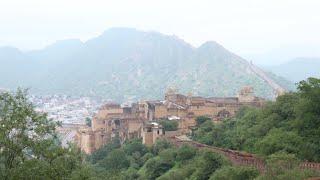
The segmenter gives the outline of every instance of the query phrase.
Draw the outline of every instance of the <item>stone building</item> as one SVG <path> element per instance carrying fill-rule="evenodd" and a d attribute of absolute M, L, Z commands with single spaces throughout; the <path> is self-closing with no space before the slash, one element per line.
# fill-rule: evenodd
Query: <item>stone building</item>
<path fill-rule="evenodd" d="M 259 107 L 263 105 L 265 101 L 264 99 L 254 96 L 252 87 L 244 87 L 236 97 L 203 97 L 179 94 L 173 91 L 168 91 L 165 95 L 165 100 L 146 101 L 134 103 L 130 106 L 121 107 L 119 104 L 110 103 L 103 106 L 92 120 L 92 127 L 81 128 L 78 132 L 77 141 L 80 148 L 87 153 L 91 153 L 116 137 L 119 137 L 121 142 L 135 137 L 142 138 L 144 143 L 149 145 L 154 143 L 156 139 L 160 137 L 171 136 L 178 134 L 184 134 L 190 132 L 190 129 L 196 125 L 195 119 L 200 116 L 205 116 L 210 117 L 213 121 L 217 122 L 224 118 L 230 117 L 234 116 L 241 106 L 254 106 Z M 164 119 L 169 119 L 178 121 L 178 132 L 164 132 L 161 126 L 156 124 L 156 122 Z"/>
<path fill-rule="evenodd" d="M 77 143 L 80 148 L 85 152 L 89 154 L 98 149 L 102 146 L 108 142 L 110 142 L 113 138 L 118 137 L 123 142 L 128 139 L 136 137 L 141 137 L 141 130 L 143 123 L 144 112 L 138 104 L 134 104 L 130 107 L 122 107 L 118 104 L 109 103 L 103 106 L 92 120 L 91 127 L 88 127 L 80 129 L 77 134 Z"/>
<path fill-rule="evenodd" d="M 155 122 L 152 122 L 145 124 L 142 130 L 142 140 L 143 144 L 149 145 L 149 146 L 153 144 L 156 140 L 164 135 L 164 131 L 162 127 L 162 126 Z"/>

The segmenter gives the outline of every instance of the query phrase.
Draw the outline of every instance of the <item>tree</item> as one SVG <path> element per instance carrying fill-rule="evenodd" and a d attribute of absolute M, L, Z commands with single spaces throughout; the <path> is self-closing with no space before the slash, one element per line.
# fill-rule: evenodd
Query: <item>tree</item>
<path fill-rule="evenodd" d="M 131 168 L 128 168 L 125 172 L 124 170 L 124 174 L 123 172 L 122 175 L 121 179 L 126 180 L 135 180 L 139 178 L 139 175 L 137 170 L 133 168 L 129 167 Z"/>
<path fill-rule="evenodd" d="M 258 179 L 264 180 L 264 179 L 268 180 L 269 179 L 283 180 L 287 179 L 294 180 L 307 179 L 311 177 L 318 177 L 319 173 L 314 171 L 306 170 L 302 170 L 299 166 L 299 160 L 294 154 L 290 154 L 283 152 L 279 152 L 268 156 L 266 163 L 267 167 L 266 173 L 262 174 Z"/>
<path fill-rule="evenodd" d="M 320 79 L 314 78 L 309 78 L 305 81 L 301 81 L 298 85 L 298 88 L 301 93 L 301 96 L 308 99 L 312 100 L 312 104 L 315 105 L 311 110 L 315 110 L 316 112 L 320 114 L 319 110 L 320 104 L 320 96 L 319 98 L 320 90 Z"/>
<path fill-rule="evenodd" d="M 171 170 L 167 173 L 166 173 L 158 178 L 156 179 L 159 180 L 183 180 L 187 179 L 188 175 L 185 171 L 178 169 L 180 170 Z"/>
<path fill-rule="evenodd" d="M 165 149 L 171 148 L 172 146 L 172 145 L 169 141 L 165 140 L 157 140 L 153 147 L 153 152 L 154 154 L 158 154 L 160 152 Z"/>
<path fill-rule="evenodd" d="M 225 160 L 219 155 L 215 153 L 213 153 L 209 151 L 200 151 L 201 154 L 197 160 L 196 164 L 198 168 L 196 170 L 192 175 L 192 179 L 203 180 L 205 180 L 209 178 L 211 174 L 215 172 L 216 170 L 220 168 L 225 164 Z"/>
<path fill-rule="evenodd" d="M 197 127 L 198 126 L 199 126 L 205 122 L 207 121 L 211 121 L 211 118 L 204 116 L 200 116 L 196 118 Z"/>
<path fill-rule="evenodd" d="M 72 180 L 96 180 L 101 179 L 100 174 L 98 174 L 95 169 L 93 169 L 95 168 L 90 165 L 85 165 L 80 168 L 72 172 L 71 177 Z"/>
<path fill-rule="evenodd" d="M 142 157 L 146 152 L 147 154 L 147 147 L 144 145 L 142 143 L 140 139 L 134 139 L 130 141 L 125 144 L 123 148 L 126 154 L 128 155 L 132 155 L 134 153 L 138 152 Z"/>
<path fill-rule="evenodd" d="M 145 167 L 146 171 L 146 175 L 147 179 L 153 180 L 160 176 L 166 172 L 170 169 L 171 169 L 173 165 L 170 163 L 161 159 L 157 158 L 152 158 L 147 161 Z"/>
<path fill-rule="evenodd" d="M 91 155 L 87 156 L 87 159 L 90 163 L 95 164 L 99 161 L 103 159 L 108 156 L 109 153 L 114 150 L 120 148 L 120 142 L 118 138 L 114 138 L 110 143 L 108 143 L 99 149 L 93 152 Z"/>
<path fill-rule="evenodd" d="M 91 127 L 92 125 L 92 121 L 88 116 L 86 119 L 85 117 L 85 122 L 88 127 Z"/>
<path fill-rule="evenodd" d="M 173 166 L 175 162 L 177 153 L 176 154 L 176 149 L 172 148 L 167 148 L 169 149 L 166 149 L 160 152 L 159 155 L 160 159 L 165 163 L 169 164 Z"/>
<path fill-rule="evenodd" d="M 71 147 L 66 149 L 59 146 L 55 130 L 57 123 L 47 118 L 47 114 L 36 112 L 32 103 L 29 102 L 27 96 L 27 92 L 19 89 L 17 92 L 13 93 L 6 92 L 0 94 L 0 145 L 1 149 L 0 154 L 1 179 L 24 179 L 22 178 L 31 179 L 62 179 L 70 176 L 72 172 L 81 166 L 81 154 L 75 149 Z"/>
<path fill-rule="evenodd" d="M 184 145 L 178 149 L 177 154 L 177 160 L 180 161 L 185 161 L 193 158 L 196 154 L 196 149 L 188 145 Z"/>
<path fill-rule="evenodd" d="M 129 167 L 130 163 L 126 155 L 122 149 L 115 149 L 109 153 L 107 157 L 106 157 L 102 160 L 98 162 L 98 166 L 102 167 L 103 168 L 108 171 L 119 171 L 123 169 L 125 169 Z"/>
<path fill-rule="evenodd" d="M 178 122 L 174 120 L 161 120 L 160 123 L 165 131 L 174 131 L 178 130 Z"/>
<path fill-rule="evenodd" d="M 297 133 L 293 132 L 289 132 L 274 128 L 274 129 L 270 130 L 268 134 L 260 141 L 256 143 L 255 147 L 259 153 L 263 154 L 264 155 L 269 155 L 273 154 L 277 152 L 284 152 L 296 154 L 298 155 L 302 147 L 303 141 L 302 139 Z"/>
<path fill-rule="evenodd" d="M 225 166 L 220 169 L 219 169 L 215 172 L 214 172 L 210 178 L 210 180 L 252 180 L 256 178 L 259 174 L 259 172 L 255 169 L 251 167 L 239 167 Z"/>

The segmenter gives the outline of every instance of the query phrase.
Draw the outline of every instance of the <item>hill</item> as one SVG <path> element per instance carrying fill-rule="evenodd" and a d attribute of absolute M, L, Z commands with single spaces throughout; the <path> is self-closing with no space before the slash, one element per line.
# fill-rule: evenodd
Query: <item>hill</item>
<path fill-rule="evenodd" d="M 320 58 L 312 58 L 300 57 L 302 58 L 297 58 L 289 61 L 286 63 L 280 65 L 269 67 L 267 69 L 278 75 L 290 80 L 294 82 L 297 82 L 305 79 L 309 77 L 315 77 L 319 78 L 320 76 L 320 70 L 319 72 L 320 66 Z"/>
<path fill-rule="evenodd" d="M 272 88 L 251 70 L 248 62 L 242 58 L 230 52 L 216 42 L 207 42 L 196 48 L 174 36 L 169 36 L 154 32 L 145 32 L 127 28 L 113 28 L 106 31 L 101 35 L 85 42 L 77 40 L 60 41 L 41 50 L 26 52 L 22 52 L 13 48 L 0 48 L 0 55 L 1 70 L 0 75 L 0 87 L 11 89 L 18 87 L 30 87 L 32 93 L 45 94 L 63 94 L 99 96 L 119 101 L 134 100 L 145 98 L 153 99 L 160 98 L 169 87 L 174 87 L 187 94 L 191 92 L 195 95 L 210 96 L 228 96 L 235 95 L 242 86 L 249 85 L 253 86 L 257 95 L 269 98 L 273 96 Z M 291 84 L 287 80 L 283 84 Z"/>

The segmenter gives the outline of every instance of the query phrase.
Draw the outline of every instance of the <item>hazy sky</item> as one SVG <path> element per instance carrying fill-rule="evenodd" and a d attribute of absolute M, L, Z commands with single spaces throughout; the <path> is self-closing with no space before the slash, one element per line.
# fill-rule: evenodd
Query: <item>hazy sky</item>
<path fill-rule="evenodd" d="M 143 30 L 152 30 L 171 35 L 176 35 L 195 46 L 199 45 L 208 40 L 214 40 L 237 53 L 244 54 L 252 54 L 265 52 L 290 45 L 310 45 L 315 46 L 320 45 L 320 0 L 161 0 L 157 1 L 153 0 L 65 0 L 0 0 L 0 46 L 7 45 L 14 46 L 24 50 L 40 48 L 57 40 L 72 38 L 78 38 L 84 41 L 98 35 L 110 27 L 132 27 Z"/>

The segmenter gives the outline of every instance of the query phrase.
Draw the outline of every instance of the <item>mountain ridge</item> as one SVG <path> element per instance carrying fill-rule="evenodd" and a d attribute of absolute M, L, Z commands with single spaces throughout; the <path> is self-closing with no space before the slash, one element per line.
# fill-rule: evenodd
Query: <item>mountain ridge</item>
<path fill-rule="evenodd" d="M 309 77 L 315 77 L 320 78 L 320 70 L 319 72 L 320 66 L 320 57 L 298 57 L 276 66 L 269 66 L 264 68 L 278 75 L 288 79 L 295 82 L 298 82 L 305 79 Z"/>
<path fill-rule="evenodd" d="M 7 69 L 7 73 L 15 75 L 10 82 L 4 78 L 0 78 L 0 86 L 12 89 L 18 86 L 31 87 L 31 91 L 42 94 L 51 93 L 64 93 L 68 94 L 98 96 L 122 101 L 146 98 L 153 99 L 160 98 L 169 87 L 179 87 L 182 94 L 191 92 L 196 95 L 209 96 L 234 96 L 242 86 L 251 85 L 256 89 L 257 95 L 269 98 L 273 96 L 272 89 L 250 69 L 246 60 L 226 49 L 215 41 L 208 41 L 196 48 L 176 36 L 164 35 L 160 33 L 140 31 L 132 28 L 111 28 L 100 35 L 85 42 L 76 40 L 62 41 L 56 43 L 41 50 L 24 52 L 25 61 L 32 62 L 32 66 L 27 68 L 28 73 L 21 73 L 11 68 Z M 0 58 L 0 63 L 5 63 L 4 58 Z M 1 70 L 0 77 L 4 76 Z"/>

